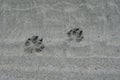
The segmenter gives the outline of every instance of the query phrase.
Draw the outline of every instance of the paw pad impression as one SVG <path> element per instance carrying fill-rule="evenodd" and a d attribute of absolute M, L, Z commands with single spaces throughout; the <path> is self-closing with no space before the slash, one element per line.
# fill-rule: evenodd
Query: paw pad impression
<path fill-rule="evenodd" d="M 83 31 L 79 28 L 75 28 L 71 29 L 67 32 L 68 40 L 71 41 L 76 40 L 74 41 L 79 42 L 84 38 L 83 35 Z"/>
<path fill-rule="evenodd" d="M 37 52 L 41 52 L 45 47 L 43 43 L 43 38 L 39 38 L 39 36 L 33 36 L 29 38 L 25 41 L 25 44 L 24 42 L 25 47 L 24 51 L 30 53 Z"/>

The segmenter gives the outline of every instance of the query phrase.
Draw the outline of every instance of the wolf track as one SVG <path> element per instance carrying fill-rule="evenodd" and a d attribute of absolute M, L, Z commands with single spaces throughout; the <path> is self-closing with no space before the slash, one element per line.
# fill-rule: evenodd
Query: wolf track
<path fill-rule="evenodd" d="M 43 43 L 43 38 L 40 38 L 39 40 L 39 36 L 32 36 L 32 37 L 27 39 L 24 44 L 25 48 L 24 49 L 25 52 L 30 53 L 37 52 L 41 52 L 45 47 Z"/>
<path fill-rule="evenodd" d="M 79 42 L 84 38 L 83 35 L 83 31 L 79 28 L 75 28 L 71 29 L 67 32 L 68 40 L 71 41 L 76 40 L 74 41 Z"/>

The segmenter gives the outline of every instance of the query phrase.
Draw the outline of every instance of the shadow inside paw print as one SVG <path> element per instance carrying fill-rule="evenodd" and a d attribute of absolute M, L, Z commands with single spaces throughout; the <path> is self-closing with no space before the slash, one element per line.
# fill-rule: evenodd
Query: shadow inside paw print
<path fill-rule="evenodd" d="M 46 46 L 42 45 L 39 47 L 35 48 L 36 53 L 37 52 L 41 52 L 45 47 Z"/>
<path fill-rule="evenodd" d="M 38 39 L 38 36 L 32 36 L 31 39 L 32 43 L 36 43 Z"/>
<path fill-rule="evenodd" d="M 39 52 L 41 52 L 45 47 L 43 43 L 43 38 L 40 38 L 39 40 L 39 36 L 31 36 L 33 37 L 29 38 L 26 40 L 24 45 L 25 45 L 24 51 L 28 53 Z"/>
<path fill-rule="evenodd" d="M 79 28 L 74 28 L 72 29 L 67 32 L 68 40 L 71 41 L 76 40 L 74 41 L 79 42 L 84 38 L 83 35 L 83 31 Z"/>
<path fill-rule="evenodd" d="M 85 38 L 83 36 L 79 38 L 76 38 L 76 42 L 79 42 L 83 40 L 81 39 Z"/>

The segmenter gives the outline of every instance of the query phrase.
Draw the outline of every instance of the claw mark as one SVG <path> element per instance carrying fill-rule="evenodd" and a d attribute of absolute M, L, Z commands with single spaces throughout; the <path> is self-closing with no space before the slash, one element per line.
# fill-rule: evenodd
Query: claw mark
<path fill-rule="evenodd" d="M 77 35 L 78 38 L 82 36 L 83 31 L 79 31 Z"/>

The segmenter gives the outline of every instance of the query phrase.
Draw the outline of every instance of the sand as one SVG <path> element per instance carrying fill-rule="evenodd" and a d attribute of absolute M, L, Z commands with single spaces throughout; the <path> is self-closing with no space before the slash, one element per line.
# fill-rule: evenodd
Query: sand
<path fill-rule="evenodd" d="M 0 80 L 120 80 L 120 31 L 120 0 L 0 0 Z M 38 53 L 37 52 L 29 53 L 24 52 L 24 44 L 28 37 L 34 36 L 32 35 L 37 35 L 44 38 L 44 41 L 45 47 L 43 51 Z M 74 41 L 69 41 L 66 34 L 71 28 L 79 27 L 83 32 L 84 39 L 78 43 Z"/>

